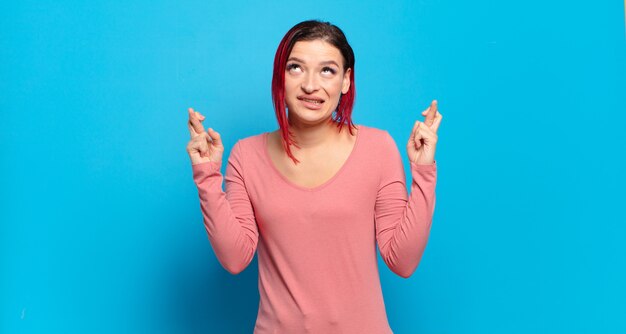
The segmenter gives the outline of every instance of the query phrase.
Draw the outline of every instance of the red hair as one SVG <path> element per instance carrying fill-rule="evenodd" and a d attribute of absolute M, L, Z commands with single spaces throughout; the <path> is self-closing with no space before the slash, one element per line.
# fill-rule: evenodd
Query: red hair
<path fill-rule="evenodd" d="M 283 146 L 287 154 L 297 165 L 298 161 L 293 155 L 290 149 L 290 144 L 300 148 L 292 137 L 289 127 L 285 102 L 285 72 L 287 60 L 294 46 L 297 41 L 307 41 L 321 39 L 338 48 L 344 58 L 344 72 L 351 67 L 349 91 L 341 95 L 338 106 L 330 120 L 331 123 L 336 123 L 340 132 L 344 124 L 349 126 L 350 135 L 354 126 L 351 116 L 355 97 L 354 68 L 354 54 L 343 32 L 337 27 L 329 23 L 315 20 L 309 20 L 297 24 L 288 31 L 281 41 L 275 54 L 272 83 L 272 98 L 277 120 L 280 128 Z"/>

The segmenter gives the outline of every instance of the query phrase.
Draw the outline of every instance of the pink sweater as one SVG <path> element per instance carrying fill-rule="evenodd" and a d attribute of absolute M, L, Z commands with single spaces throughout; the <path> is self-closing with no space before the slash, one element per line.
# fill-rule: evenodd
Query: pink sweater
<path fill-rule="evenodd" d="M 254 333 L 392 333 L 387 317 L 379 278 L 376 244 L 386 265 L 399 276 L 408 278 L 417 268 L 427 243 L 435 206 L 436 162 L 430 165 L 417 165 L 410 162 L 412 179 L 410 198 L 407 193 L 403 161 L 394 140 L 387 131 L 357 124 L 359 130 L 353 151 L 338 173 L 325 183 L 315 188 L 305 188 L 292 183 L 279 172 L 270 160 L 266 147 L 268 132 L 238 140 L 233 147 L 226 166 L 225 180 L 226 192 L 222 191 L 221 163 L 209 162 L 192 165 L 193 177 L 199 191 L 200 203 L 208 238 L 221 265 L 233 275 L 245 270 L 258 250 L 258 259 L 260 303 Z"/>

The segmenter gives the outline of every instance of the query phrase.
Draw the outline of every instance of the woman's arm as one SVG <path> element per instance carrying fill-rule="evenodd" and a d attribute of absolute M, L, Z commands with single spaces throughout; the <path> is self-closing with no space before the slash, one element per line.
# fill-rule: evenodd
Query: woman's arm
<path fill-rule="evenodd" d="M 244 183 L 244 170 L 242 162 L 241 144 L 239 140 L 233 147 L 226 167 L 225 182 L 226 192 L 222 191 L 222 183 L 223 177 L 220 171 L 221 163 L 211 161 L 192 165 L 193 178 L 198 190 L 204 223 L 210 242 L 219 261 L 226 270 L 233 274 L 238 274 L 246 268 L 253 258 L 256 250 L 258 239 L 258 231 L 252 206 Z"/>
<path fill-rule="evenodd" d="M 406 176 L 401 156 L 394 140 L 386 131 L 382 143 L 385 154 L 375 207 L 376 236 L 379 249 L 384 261 L 393 272 L 402 277 L 407 278 L 414 272 L 420 261 L 428 240 L 435 206 L 435 189 L 437 177 L 436 163 L 421 165 L 410 161 L 412 179 L 410 196 L 407 195 Z"/>

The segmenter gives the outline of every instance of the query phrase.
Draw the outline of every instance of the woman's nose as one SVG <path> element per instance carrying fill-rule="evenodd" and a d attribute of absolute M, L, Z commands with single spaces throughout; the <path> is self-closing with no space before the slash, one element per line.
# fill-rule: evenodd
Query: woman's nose
<path fill-rule="evenodd" d="M 310 93 L 316 91 L 319 87 L 318 79 L 316 75 L 311 74 L 307 74 L 303 80 L 302 84 L 302 88 L 305 92 Z"/>

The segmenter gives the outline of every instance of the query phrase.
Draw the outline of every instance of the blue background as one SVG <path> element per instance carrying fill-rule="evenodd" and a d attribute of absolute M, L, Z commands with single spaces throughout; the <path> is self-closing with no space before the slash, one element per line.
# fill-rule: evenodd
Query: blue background
<path fill-rule="evenodd" d="M 589 3 L 566 1 L 477 1 L 334 2 L 189 2 L 33 1 L 3 2 L 0 14 L 0 144 L 0 333 L 251 333 L 258 308 L 257 259 L 237 277 L 227 273 L 218 263 L 205 233 L 186 147 L 188 141 L 187 108 L 192 106 L 208 117 L 204 123 L 222 133 L 227 157 L 236 140 L 277 128 L 269 95 L 274 52 L 284 33 L 297 22 L 312 18 L 327 20 L 343 29 L 356 53 L 356 98 L 354 122 L 388 130 L 395 138 L 408 170 L 405 142 L 415 121 L 434 98 L 444 118 L 439 131 L 437 205 L 429 243 L 419 268 L 408 280 L 395 275 L 378 259 L 389 321 L 395 333 L 626 333 L 626 117 L 626 46 L 623 3 L 618 1 Z"/>

